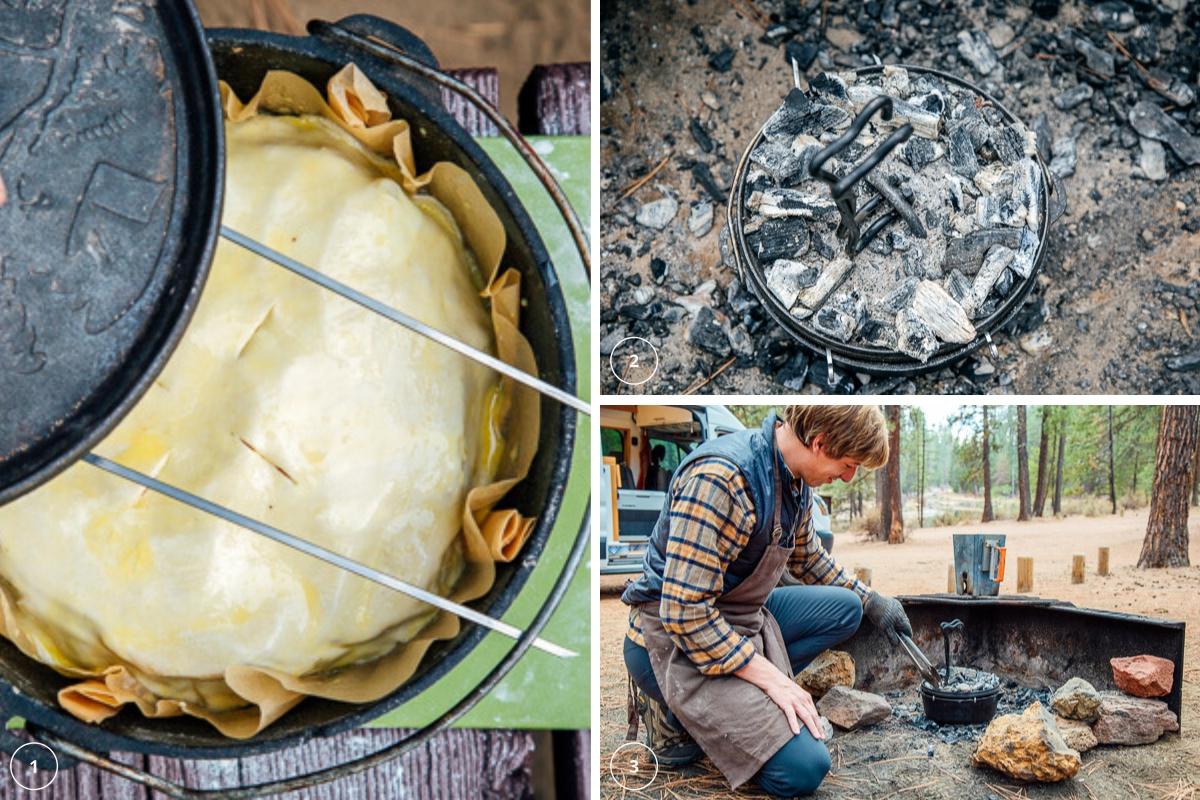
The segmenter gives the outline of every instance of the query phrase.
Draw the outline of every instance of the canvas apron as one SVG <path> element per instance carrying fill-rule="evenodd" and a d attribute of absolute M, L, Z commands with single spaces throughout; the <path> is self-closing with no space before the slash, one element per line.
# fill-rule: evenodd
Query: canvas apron
<path fill-rule="evenodd" d="M 705 676 L 674 643 L 662 625 L 657 602 L 640 604 L 643 636 L 657 682 L 670 709 L 734 788 L 753 778 L 773 755 L 794 737 L 783 711 L 758 687 L 733 675 Z M 752 573 L 715 601 L 715 608 L 736 632 L 750 639 L 755 649 L 789 677 L 792 673 L 784 639 L 777 622 L 764 606 L 770 592 L 776 587 L 794 548 L 794 536 L 784 534 L 781 521 L 782 493 L 778 463 L 774 464 L 775 504 L 770 542 Z M 793 543 L 789 548 L 780 544 L 785 541 Z M 801 516 L 797 513 L 792 532 Z"/>

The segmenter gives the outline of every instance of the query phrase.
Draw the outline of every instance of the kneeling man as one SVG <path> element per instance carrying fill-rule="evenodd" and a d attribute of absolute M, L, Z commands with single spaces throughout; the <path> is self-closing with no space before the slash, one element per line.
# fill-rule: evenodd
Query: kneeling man
<path fill-rule="evenodd" d="M 755 777 L 765 791 L 784 798 L 813 793 L 832 765 L 813 699 L 791 677 L 822 651 L 852 636 L 864 615 L 894 640 L 913 631 L 899 601 L 876 593 L 846 573 L 820 545 L 811 520 L 812 487 L 852 480 L 859 466 L 875 470 L 888 460 L 886 421 L 877 406 L 787 406 L 781 419 L 771 413 L 760 429 L 731 434 L 701 445 L 679 465 L 649 543 L 641 576 L 627 587 L 621 599 L 632 608 L 623 652 L 630 676 L 645 698 L 640 708 L 652 748 L 663 765 L 682 765 L 706 754 L 735 788 Z M 779 586 L 786 571 L 802 585 Z M 635 707 L 629 716 L 636 727 Z"/>

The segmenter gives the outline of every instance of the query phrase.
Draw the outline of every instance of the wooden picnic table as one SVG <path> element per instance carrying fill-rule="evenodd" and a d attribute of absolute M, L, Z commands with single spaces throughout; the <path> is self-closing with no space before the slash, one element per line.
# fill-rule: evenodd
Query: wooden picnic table
<path fill-rule="evenodd" d="M 528 798 L 590 798 L 591 731 L 553 731 L 453 729 L 404 756 L 354 776 L 279 797 L 324 800 L 402 797 L 429 800 Z M 269 755 L 227 760 L 185 760 L 130 753 L 113 754 L 114 759 L 195 788 L 229 788 L 304 773 L 364 756 L 404 737 L 404 729 L 363 728 Z M 521 91 L 520 131 L 527 135 L 590 135 L 590 67 L 586 64 L 560 64 L 535 67 Z M 38 797 L 47 800 L 145 800 L 164 797 L 128 780 L 82 763 L 61 772 L 50 787 L 36 794 L 17 787 L 9 775 L 0 782 L 0 799 Z M 499 133 L 489 120 L 463 99 L 445 89 L 443 103 L 472 136 L 493 136 Z M 495 68 L 450 71 L 498 107 L 499 81 Z M 587 695 L 578 701 L 590 705 Z"/>

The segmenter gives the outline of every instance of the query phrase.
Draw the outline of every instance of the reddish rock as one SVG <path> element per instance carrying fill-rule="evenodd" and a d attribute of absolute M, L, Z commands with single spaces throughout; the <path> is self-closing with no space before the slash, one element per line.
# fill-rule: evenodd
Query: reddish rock
<path fill-rule="evenodd" d="M 1114 680 L 1118 688 L 1129 695 L 1146 698 L 1161 697 L 1168 695 L 1172 689 L 1174 673 L 1174 663 L 1166 659 L 1149 655 L 1139 655 L 1125 658 L 1114 658 L 1110 660 L 1113 671 Z"/>
<path fill-rule="evenodd" d="M 1092 730 L 1100 744 L 1140 745 L 1156 742 L 1165 732 L 1179 731 L 1178 719 L 1163 701 L 1131 697 L 1115 692 L 1101 692 L 1100 718 L 1092 725 Z"/>

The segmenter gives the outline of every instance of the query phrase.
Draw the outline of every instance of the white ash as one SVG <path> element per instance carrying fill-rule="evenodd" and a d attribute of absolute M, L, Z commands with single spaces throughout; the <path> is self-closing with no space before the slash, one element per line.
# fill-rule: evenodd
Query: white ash
<path fill-rule="evenodd" d="M 938 670 L 941 684 L 937 689 L 944 692 L 965 693 L 989 691 L 1000 687 L 1000 679 L 994 674 L 987 672 L 964 667 L 953 667 L 947 680 L 944 668 Z M 931 688 L 928 682 L 923 682 L 921 686 Z"/>
<path fill-rule="evenodd" d="M 892 66 L 866 77 L 852 72 L 820 73 L 810 80 L 807 94 L 793 89 L 766 126 L 766 138 L 751 152 L 742 219 L 748 246 L 780 302 L 806 324 L 851 343 L 899 351 L 925 362 L 946 342 L 972 342 L 977 324 L 992 314 L 1032 274 L 1045 191 L 1033 133 L 1019 122 L 1007 122 L 997 110 L 968 90 L 933 76 Z M 926 236 L 898 218 L 851 260 L 836 233 L 841 218 L 827 184 L 807 173 L 813 156 L 845 131 L 853 117 L 873 98 L 884 93 L 893 98 L 894 114 L 888 122 L 878 113 L 849 147 L 824 165 L 834 174 L 845 175 L 900 125 L 911 122 L 915 133 L 895 150 L 871 173 L 907 195 Z M 855 190 L 859 208 L 877 193 L 864 179 Z M 867 223 L 892 206 L 882 202 Z"/>

